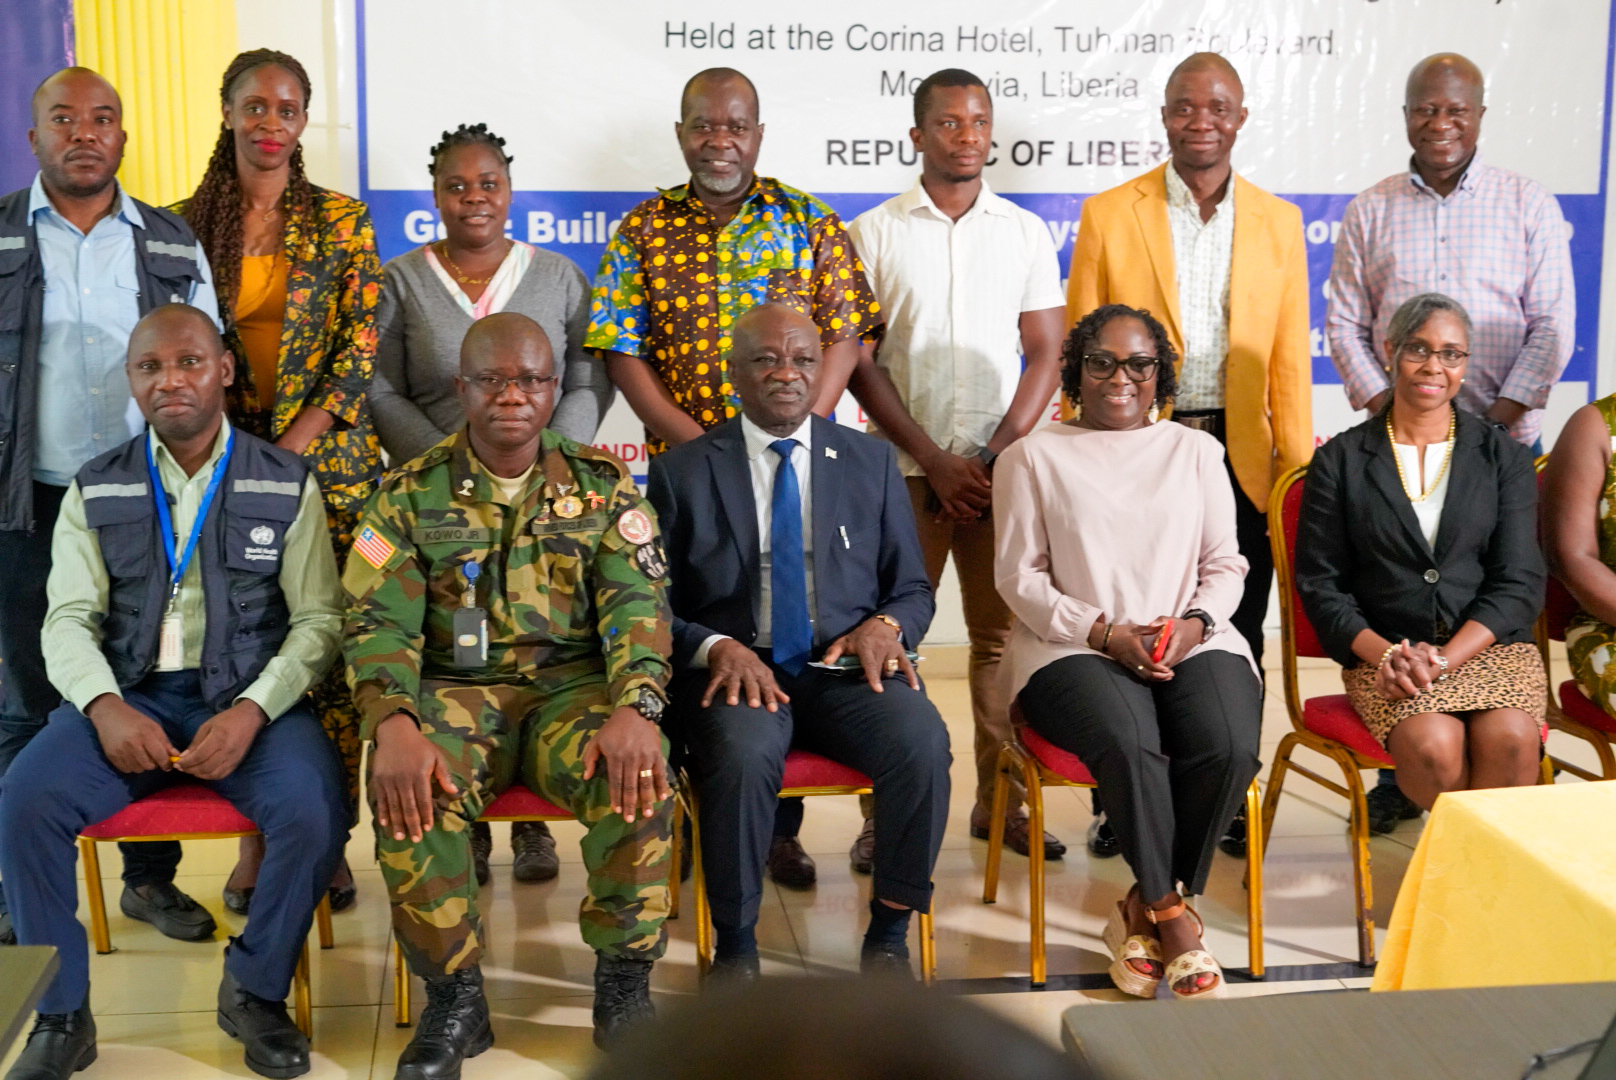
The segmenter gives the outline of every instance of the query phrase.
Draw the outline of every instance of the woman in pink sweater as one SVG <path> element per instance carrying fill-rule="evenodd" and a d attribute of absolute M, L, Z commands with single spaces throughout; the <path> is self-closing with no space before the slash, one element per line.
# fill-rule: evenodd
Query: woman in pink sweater
<path fill-rule="evenodd" d="M 1064 344 L 1063 388 L 1079 409 L 1074 419 L 1033 432 L 1001 455 L 994 473 L 997 587 L 1017 618 L 1003 662 L 1027 722 L 1050 742 L 1079 756 L 1092 772 L 1136 883 L 1111 914 L 1105 937 L 1113 953 L 1112 975 L 1120 989 L 1148 998 L 1164 976 L 1178 998 L 1214 996 L 1224 986 L 1220 967 L 1202 945 L 1199 920 L 1182 900 L 1203 890 L 1216 844 L 1258 768 L 1262 686 L 1245 640 L 1227 625 L 1241 598 L 1247 563 L 1237 549 L 1234 499 L 1220 444 L 1209 434 L 1155 417 L 1174 392 L 1176 355 L 1162 325 L 1147 312 L 1110 304 L 1080 320 Z"/>

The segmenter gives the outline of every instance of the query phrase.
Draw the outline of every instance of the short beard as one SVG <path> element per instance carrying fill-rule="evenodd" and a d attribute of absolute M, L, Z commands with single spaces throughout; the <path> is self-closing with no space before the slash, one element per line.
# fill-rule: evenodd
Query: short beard
<path fill-rule="evenodd" d="M 101 194 L 115 182 L 116 172 L 107 174 L 106 178 L 91 186 L 86 186 L 69 180 L 61 171 L 44 171 L 45 179 L 49 181 L 50 186 L 69 198 L 78 199 L 88 199 Z"/>
<path fill-rule="evenodd" d="M 752 178 L 749 172 L 737 172 L 732 179 L 715 178 L 708 174 L 699 171 L 695 174 L 704 189 L 715 195 L 730 195 L 743 188 L 744 185 L 749 184 Z"/>

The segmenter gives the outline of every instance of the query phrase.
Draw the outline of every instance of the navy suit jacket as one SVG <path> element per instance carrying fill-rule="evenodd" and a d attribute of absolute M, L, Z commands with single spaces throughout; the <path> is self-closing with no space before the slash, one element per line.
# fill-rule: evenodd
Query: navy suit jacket
<path fill-rule="evenodd" d="M 905 646 L 914 649 L 928 628 L 936 606 L 920 547 L 910 498 L 890 444 L 815 416 L 812 421 L 811 516 L 816 638 L 815 654 L 877 613 L 889 615 L 902 625 Z M 757 515 L 741 423 L 739 417 L 650 460 L 647 495 L 657 512 L 668 555 L 675 667 L 687 670 L 699 645 L 713 634 L 725 634 L 751 647 L 757 636 L 752 601 L 760 586 L 760 542 Z"/>

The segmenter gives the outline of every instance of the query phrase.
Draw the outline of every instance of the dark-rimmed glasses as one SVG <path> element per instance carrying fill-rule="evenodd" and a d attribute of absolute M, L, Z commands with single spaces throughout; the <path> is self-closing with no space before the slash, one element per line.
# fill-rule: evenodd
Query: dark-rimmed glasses
<path fill-rule="evenodd" d="M 1129 379 L 1137 383 L 1148 381 L 1156 372 L 1159 360 L 1153 356 L 1136 355 L 1121 359 L 1107 353 L 1091 353 L 1082 356 L 1083 369 L 1087 374 L 1101 381 L 1111 378 L 1119 366 L 1124 369 Z"/>
<path fill-rule="evenodd" d="M 1434 350 L 1422 342 L 1413 341 L 1404 343 L 1399 350 L 1399 355 L 1403 358 L 1422 364 L 1434 354 L 1445 368 L 1457 368 L 1469 357 L 1470 353 L 1453 349 Z"/>
<path fill-rule="evenodd" d="M 489 374 L 469 376 L 466 381 L 486 396 L 493 398 L 502 394 L 507 387 L 513 384 L 525 395 L 532 397 L 551 389 L 556 380 L 556 376 L 526 374 L 513 377 L 505 377 Z"/>

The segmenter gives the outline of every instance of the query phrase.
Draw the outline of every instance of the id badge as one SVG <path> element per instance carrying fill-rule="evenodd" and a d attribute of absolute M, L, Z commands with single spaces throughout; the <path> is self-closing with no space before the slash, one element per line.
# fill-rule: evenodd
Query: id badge
<path fill-rule="evenodd" d="M 183 623 L 178 610 L 165 614 L 161 622 L 159 648 L 156 669 L 160 671 L 178 671 L 183 669 Z"/>
<path fill-rule="evenodd" d="M 488 655 L 487 615 L 485 610 L 479 607 L 459 607 L 453 612 L 454 662 L 455 668 L 478 669 L 486 667 Z"/>

